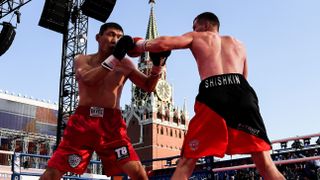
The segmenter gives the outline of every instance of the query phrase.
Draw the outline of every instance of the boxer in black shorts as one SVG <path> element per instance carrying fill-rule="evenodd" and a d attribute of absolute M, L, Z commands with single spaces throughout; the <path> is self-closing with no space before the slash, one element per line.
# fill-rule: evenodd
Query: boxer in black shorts
<path fill-rule="evenodd" d="M 158 52 L 176 49 L 190 49 L 196 61 L 201 81 L 199 93 L 196 99 L 195 108 L 195 115 L 190 122 L 182 149 L 182 156 L 172 177 L 173 180 L 177 180 L 188 179 L 192 173 L 198 158 L 211 155 L 222 157 L 226 154 L 251 154 L 253 160 L 260 174 L 266 180 L 283 180 L 284 178 L 273 162 L 270 155 L 270 142 L 267 136 L 265 127 L 259 112 L 258 101 L 254 92 L 246 81 L 248 73 L 247 58 L 245 47 L 242 43 L 232 36 L 223 36 L 219 34 L 220 21 L 216 15 L 210 12 L 205 12 L 198 15 L 193 22 L 193 31 L 184 34 L 180 36 L 161 36 L 152 40 L 143 41 L 145 40 L 136 41 L 134 51 L 139 52 L 143 51 Z"/>

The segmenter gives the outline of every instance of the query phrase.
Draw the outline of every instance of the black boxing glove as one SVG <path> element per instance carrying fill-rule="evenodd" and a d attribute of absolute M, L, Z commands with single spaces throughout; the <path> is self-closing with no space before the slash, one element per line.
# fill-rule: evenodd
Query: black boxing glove
<path fill-rule="evenodd" d="M 119 60 L 124 59 L 122 58 L 126 55 L 127 51 L 133 49 L 135 45 L 134 41 L 132 37 L 127 35 L 124 35 L 124 36 L 120 38 L 115 46 L 115 47 L 112 54 Z"/>
<path fill-rule="evenodd" d="M 149 54 L 150 58 L 153 63 L 154 66 L 164 66 L 168 57 L 169 57 L 171 53 L 170 49 L 169 51 L 165 51 L 154 53 L 156 52 L 149 52 Z"/>
<path fill-rule="evenodd" d="M 152 52 L 149 52 L 149 54 L 150 58 L 153 63 L 153 66 L 151 72 L 152 75 L 156 75 L 157 76 L 161 74 L 163 68 L 162 68 L 165 64 L 167 59 L 171 53 L 171 51 L 163 51 L 161 52 L 156 53 Z"/>
<path fill-rule="evenodd" d="M 133 40 L 131 36 L 125 35 L 119 39 L 113 51 L 111 56 L 110 56 L 101 63 L 102 66 L 107 69 L 112 70 L 124 57 L 128 51 L 129 50 L 133 49 L 135 45 Z"/>

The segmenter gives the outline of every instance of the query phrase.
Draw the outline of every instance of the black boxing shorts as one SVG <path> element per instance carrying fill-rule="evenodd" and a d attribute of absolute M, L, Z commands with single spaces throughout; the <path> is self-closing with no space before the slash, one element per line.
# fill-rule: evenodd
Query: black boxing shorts
<path fill-rule="evenodd" d="M 199 92 L 196 98 L 196 102 L 194 107 L 195 111 L 195 115 L 190 122 L 187 133 L 185 137 L 183 145 L 182 156 L 189 158 L 197 158 L 205 156 L 213 156 L 222 157 L 226 154 L 247 154 L 269 150 L 271 149 L 271 144 L 269 139 L 268 139 L 265 126 L 259 110 L 258 99 L 255 92 L 244 77 L 240 74 L 226 74 L 209 77 L 200 82 Z"/>

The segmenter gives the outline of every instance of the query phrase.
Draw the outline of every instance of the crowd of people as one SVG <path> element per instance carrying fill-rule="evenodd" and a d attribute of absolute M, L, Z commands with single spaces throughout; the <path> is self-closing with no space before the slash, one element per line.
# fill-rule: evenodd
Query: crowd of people
<path fill-rule="evenodd" d="M 277 167 L 282 174 L 283 174 L 286 179 L 291 180 L 316 180 L 320 179 L 320 160 L 315 160 L 311 161 L 308 161 L 289 164 L 277 165 Z M 261 179 L 261 177 L 255 168 L 248 168 L 244 169 L 220 172 L 214 174 L 216 180 L 220 180 L 243 179 L 248 179 L 252 180 Z M 295 159 L 307 157 L 318 156 L 320 151 L 320 148 L 316 148 L 312 149 L 304 149 L 273 154 L 272 157 L 274 161 L 287 160 L 291 159 Z M 253 163 L 249 158 L 244 158 L 242 159 L 234 160 L 219 162 L 216 163 L 215 167 L 221 167 L 234 166 Z"/>
<path fill-rule="evenodd" d="M 312 160 L 308 162 L 294 163 L 293 164 L 279 165 L 277 166 L 279 170 L 284 176 L 286 179 L 291 180 L 316 180 L 320 179 L 320 166 L 315 164 Z M 214 179 L 219 180 L 231 180 L 235 179 L 241 180 L 239 179 L 258 180 L 262 179 L 262 178 L 256 170 L 256 169 L 252 168 L 248 168 L 248 169 L 235 170 L 222 172 L 219 172 L 214 175 Z"/>

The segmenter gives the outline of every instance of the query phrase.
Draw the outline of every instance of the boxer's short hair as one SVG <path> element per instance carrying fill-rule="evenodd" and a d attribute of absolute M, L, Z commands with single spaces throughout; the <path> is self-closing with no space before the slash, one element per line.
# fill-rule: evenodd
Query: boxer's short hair
<path fill-rule="evenodd" d="M 218 29 L 219 31 L 220 23 L 219 19 L 214 13 L 210 12 L 205 12 L 200 14 L 194 19 L 193 23 L 195 20 L 196 22 L 196 20 L 201 22 L 202 21 L 207 21 L 211 23 L 213 25 L 218 27 Z"/>
<path fill-rule="evenodd" d="M 107 29 L 112 28 L 117 29 L 123 32 L 123 31 L 122 27 L 118 24 L 114 22 L 109 22 L 107 23 L 103 23 L 105 24 L 101 25 L 99 32 L 100 35 L 102 35 Z"/>

